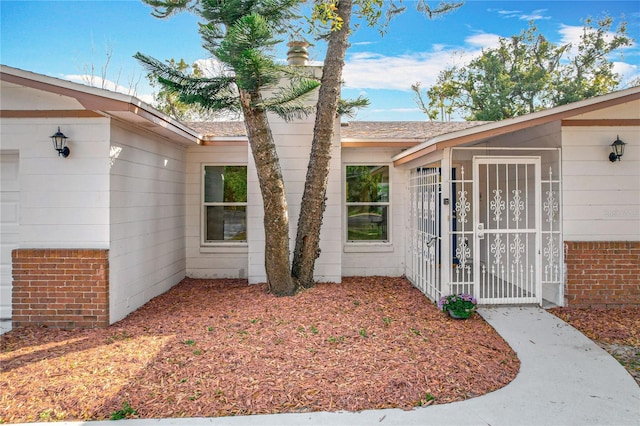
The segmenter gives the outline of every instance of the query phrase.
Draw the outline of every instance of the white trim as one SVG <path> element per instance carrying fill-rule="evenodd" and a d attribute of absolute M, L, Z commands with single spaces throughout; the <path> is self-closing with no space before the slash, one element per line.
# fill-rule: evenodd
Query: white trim
<path fill-rule="evenodd" d="M 581 108 L 590 107 L 602 103 L 613 101 L 626 102 L 621 99 L 630 96 L 636 99 L 640 92 L 640 86 L 614 92 L 604 95 L 532 113 L 491 123 L 484 124 L 453 132 L 437 136 L 415 146 L 407 149 L 392 158 L 393 163 L 405 157 L 442 142 L 454 141 L 456 139 L 469 136 L 478 135 L 478 140 L 485 138 L 490 137 L 500 130 L 500 133 L 509 133 L 508 128 L 512 126 L 516 127 L 512 131 L 523 130 L 523 125 L 526 127 L 527 122 L 532 122 L 531 126 L 540 120 L 547 121 L 560 120 L 575 110 L 577 114 Z"/>
<path fill-rule="evenodd" d="M 388 251 L 393 251 L 392 236 L 392 182 L 392 164 L 384 162 L 348 162 L 342 164 L 342 197 L 341 201 L 342 209 L 342 217 L 343 231 L 342 240 L 344 247 L 344 252 Z M 347 203 L 346 198 L 346 168 L 350 166 L 386 166 L 388 169 L 388 195 L 389 197 L 387 202 L 358 203 L 358 202 Z M 348 240 L 348 219 L 347 214 L 349 205 L 378 205 L 387 207 L 387 240 L 372 240 L 368 241 L 360 240 Z M 379 250 L 371 249 L 376 245 L 380 246 L 391 247 L 391 250 Z M 352 247 L 352 250 L 347 249 L 348 246 Z M 361 250 L 356 249 L 359 246 Z"/>
<path fill-rule="evenodd" d="M 247 201 L 243 203 L 239 202 L 229 203 L 205 203 L 204 197 L 205 191 L 205 183 L 204 178 L 205 172 L 205 168 L 209 166 L 218 167 L 247 167 L 247 176 L 249 171 L 247 163 L 221 163 L 217 162 L 211 163 L 200 163 L 200 187 L 199 200 L 200 222 L 200 253 L 228 253 L 230 247 L 245 247 L 245 250 L 241 253 L 248 252 L 248 239 L 235 242 L 226 240 L 216 241 L 207 241 L 205 233 L 206 225 L 205 221 L 206 217 L 205 211 L 207 206 L 245 206 L 245 216 L 248 211 L 248 193 L 247 196 Z M 246 231 L 247 235 L 249 231 L 247 227 Z M 212 249 L 210 252 L 207 248 Z"/>

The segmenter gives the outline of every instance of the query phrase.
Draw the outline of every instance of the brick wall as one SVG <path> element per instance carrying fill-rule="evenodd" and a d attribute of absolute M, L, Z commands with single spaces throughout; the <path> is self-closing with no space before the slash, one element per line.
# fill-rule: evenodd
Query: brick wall
<path fill-rule="evenodd" d="M 598 307 L 640 305 L 640 242 L 565 242 L 566 253 L 565 258 L 567 275 L 565 293 L 567 306 L 574 307 Z"/>
<path fill-rule="evenodd" d="M 13 274 L 12 307 L 13 327 L 36 325 L 65 328 L 84 327 L 88 328 L 105 327 L 109 324 L 109 307 L 108 250 L 90 249 L 17 249 L 12 252 Z"/>

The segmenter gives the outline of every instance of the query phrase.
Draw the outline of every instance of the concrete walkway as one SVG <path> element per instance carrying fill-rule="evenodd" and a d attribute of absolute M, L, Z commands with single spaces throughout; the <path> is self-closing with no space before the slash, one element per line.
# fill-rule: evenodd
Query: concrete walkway
<path fill-rule="evenodd" d="M 521 370 L 514 381 L 498 391 L 465 401 L 419 408 L 409 411 L 395 409 L 371 410 L 356 413 L 346 412 L 331 413 L 327 412 L 210 418 L 194 418 L 150 420 L 146 419 L 118 421 L 127 426 L 171 426 L 175 425 L 256 426 L 309 425 L 317 426 L 360 425 L 483 425 L 497 426 L 528 425 L 640 425 L 640 389 L 633 378 L 614 358 L 572 327 L 542 309 L 533 307 L 480 308 L 480 313 L 510 345 L 517 353 L 521 361 Z M 56 424 L 68 425 L 113 426 L 114 421 L 94 422 L 65 422 Z"/>

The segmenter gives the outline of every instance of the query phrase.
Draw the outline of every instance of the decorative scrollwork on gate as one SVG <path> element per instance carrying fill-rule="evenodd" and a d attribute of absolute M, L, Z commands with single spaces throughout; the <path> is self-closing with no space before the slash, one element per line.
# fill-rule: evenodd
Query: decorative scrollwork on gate
<path fill-rule="evenodd" d="M 546 238 L 546 244 L 543 250 L 543 254 L 546 259 L 548 264 L 553 265 L 555 264 L 555 259 L 557 259 L 559 255 L 558 247 L 554 243 L 553 235 L 548 235 Z"/>
<path fill-rule="evenodd" d="M 521 190 L 517 189 L 512 191 L 513 195 L 512 201 L 510 201 L 509 206 L 510 210 L 513 211 L 513 221 L 517 223 L 521 221 L 521 214 L 524 210 L 525 204 L 521 197 Z"/>
<path fill-rule="evenodd" d="M 470 203 L 467 197 L 467 190 L 459 190 L 458 193 L 458 201 L 455 208 L 456 216 L 460 223 L 467 223 L 467 215 L 470 211 Z"/>
<path fill-rule="evenodd" d="M 490 203 L 490 208 L 493 213 L 494 219 L 496 224 L 499 224 L 502 218 L 501 215 L 505 208 L 505 202 L 502 198 L 502 190 L 498 189 L 495 189 L 492 191 L 494 195 L 493 199 Z"/>
<path fill-rule="evenodd" d="M 429 210 L 430 216 L 429 216 L 432 222 L 435 223 L 436 219 L 436 192 L 434 191 L 430 191 L 429 200 Z"/>
<path fill-rule="evenodd" d="M 461 234 L 457 238 L 457 246 L 455 252 L 456 259 L 458 258 L 461 268 L 465 268 L 467 261 L 471 256 L 471 250 L 468 244 L 468 239 L 463 237 Z"/>
<path fill-rule="evenodd" d="M 506 248 L 504 242 L 499 234 L 495 234 L 493 243 L 491 243 L 490 248 L 491 253 L 494 255 L 494 265 L 501 265 L 502 254 L 506 253 Z"/>
<path fill-rule="evenodd" d="M 517 233 L 514 237 L 510 245 L 510 251 L 513 257 L 513 264 L 517 266 L 521 264 L 521 258 L 525 251 L 525 245 L 521 238 L 521 234 Z"/>

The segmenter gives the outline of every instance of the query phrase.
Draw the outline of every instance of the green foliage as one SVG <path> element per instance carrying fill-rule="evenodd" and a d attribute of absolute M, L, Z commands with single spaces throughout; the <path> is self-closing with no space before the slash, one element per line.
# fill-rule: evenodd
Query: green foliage
<path fill-rule="evenodd" d="M 159 83 L 160 74 L 156 74 L 152 72 L 146 75 L 152 86 L 158 88 L 158 92 L 154 95 L 155 101 L 154 107 L 159 110 L 181 121 L 206 121 L 212 119 L 214 114 L 198 104 L 189 104 L 182 100 L 180 96 L 176 91 L 172 90 L 170 84 L 166 86 Z M 172 58 L 164 62 L 169 66 L 189 77 L 200 78 L 204 76 L 203 72 L 196 63 L 189 65 L 182 58 L 178 61 Z M 230 98 L 235 97 L 230 93 Z M 185 101 L 189 98 L 184 97 Z"/>
<path fill-rule="evenodd" d="M 392 19 L 406 10 L 405 3 L 410 3 L 415 5 L 416 10 L 430 19 L 444 15 L 455 10 L 463 5 L 464 1 L 442 1 L 435 7 L 431 7 L 426 0 L 411 1 L 397 0 L 353 0 L 353 14 L 358 21 L 351 25 L 357 30 L 361 22 L 369 27 L 377 29 L 382 36 L 386 33 Z M 338 11 L 338 0 L 313 0 L 312 12 L 307 21 L 309 25 L 309 33 L 320 39 L 327 39 L 329 32 L 338 31 L 343 27 L 343 20 Z"/>
<path fill-rule="evenodd" d="M 225 202 L 247 202 L 247 166 L 224 166 L 224 198 Z"/>
<path fill-rule="evenodd" d="M 419 401 L 417 405 L 420 406 L 424 406 L 429 405 L 435 401 L 435 396 L 434 396 L 429 392 L 428 391 L 425 395 L 425 397 Z"/>
<path fill-rule="evenodd" d="M 346 179 L 346 198 L 348 202 L 376 202 L 388 199 L 388 185 L 389 179 L 387 167 L 373 166 L 347 166 L 346 170 L 347 174 Z"/>
<path fill-rule="evenodd" d="M 165 18 L 181 11 L 189 11 L 198 15 L 205 20 L 199 30 L 205 48 L 226 68 L 213 77 L 205 77 L 197 67 L 189 74 L 187 64 L 172 62 L 165 63 L 139 53 L 134 56 L 149 70 L 149 75 L 163 87 L 162 96 L 176 96 L 183 105 L 196 105 L 209 111 L 225 111 L 237 114 L 241 109 L 238 90 L 254 93 L 273 86 L 285 75 L 291 72 L 286 66 L 276 63 L 273 54 L 274 46 L 282 42 L 281 37 L 294 31 L 293 25 L 297 17 L 295 10 L 302 0 L 233 0 L 225 1 L 203 0 L 142 0 L 154 9 L 153 16 Z M 248 106 L 257 110 L 271 111 L 288 120 L 308 115 L 314 109 L 304 104 L 304 99 L 319 85 L 316 81 L 300 75 L 289 87 L 280 89 L 275 96 L 265 99 L 262 103 Z"/>
<path fill-rule="evenodd" d="M 358 109 L 369 107 L 370 102 L 368 99 L 360 96 L 355 99 L 340 99 L 338 102 L 337 114 L 340 115 L 350 117 L 354 117 Z"/>
<path fill-rule="evenodd" d="M 124 419 L 130 416 L 137 414 L 137 411 L 130 406 L 128 402 L 129 401 L 123 401 L 122 405 L 122 409 L 113 412 L 110 417 L 110 420 L 119 420 Z"/>
<path fill-rule="evenodd" d="M 484 50 L 482 54 L 464 66 L 453 66 L 441 71 L 434 85 L 423 91 L 419 82 L 412 85 L 417 104 L 431 120 L 450 120 L 453 113 L 464 115 L 468 120 L 495 121 L 517 116 L 607 93 L 613 90 L 621 83 L 620 76 L 613 72 L 613 63 L 609 59 L 612 53 L 622 47 L 631 45 L 632 41 L 626 34 L 626 24 L 622 22 L 614 34 L 610 32 L 613 20 L 607 17 L 595 23 L 590 19 L 586 19 L 579 44 L 573 51 L 570 45 L 556 45 L 547 40 L 531 21 L 529 28 L 509 38 L 500 38 L 498 47 Z"/>

